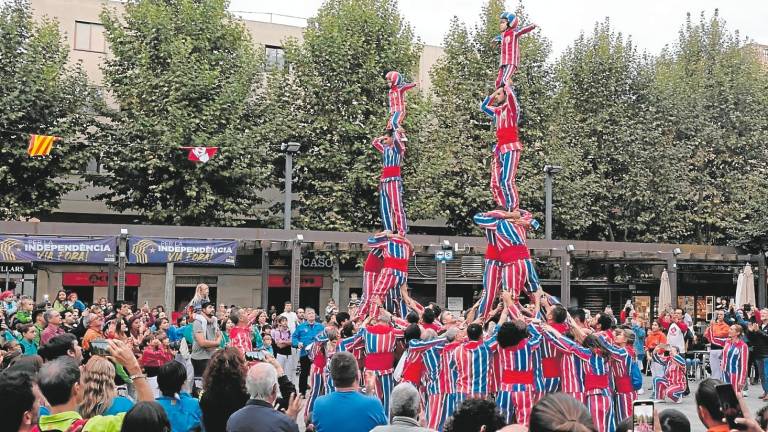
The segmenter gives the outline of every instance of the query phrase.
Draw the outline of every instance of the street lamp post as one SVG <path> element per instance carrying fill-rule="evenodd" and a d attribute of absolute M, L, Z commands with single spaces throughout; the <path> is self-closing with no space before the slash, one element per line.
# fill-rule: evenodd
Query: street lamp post
<path fill-rule="evenodd" d="M 281 144 L 281 149 L 285 154 L 285 182 L 284 189 L 285 187 L 284 210 L 284 230 L 291 230 L 291 212 L 292 190 L 292 175 L 293 155 L 299 151 L 300 147 L 300 143 L 290 142 Z"/>
<path fill-rule="evenodd" d="M 545 227 L 545 234 L 546 240 L 552 240 L 552 187 L 554 175 L 562 171 L 562 166 L 549 165 L 545 165 L 543 170 L 545 174 L 545 212 L 546 216 Z"/>

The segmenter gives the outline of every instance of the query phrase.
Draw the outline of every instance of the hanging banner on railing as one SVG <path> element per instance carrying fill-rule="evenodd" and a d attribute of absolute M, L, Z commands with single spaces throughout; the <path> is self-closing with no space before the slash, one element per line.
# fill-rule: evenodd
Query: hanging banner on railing
<path fill-rule="evenodd" d="M 115 261 L 117 246 L 117 237 L 71 237 L 49 236 L 12 236 L 0 235 L 0 261 L 9 262 L 48 262 L 71 263 L 110 263 Z"/>
<path fill-rule="evenodd" d="M 131 236 L 128 240 L 129 256 L 128 254 L 129 263 L 136 264 L 164 264 L 169 262 L 187 264 L 202 264 L 235 265 L 237 250 L 237 240 L 180 239 L 152 237 L 141 237 Z"/>

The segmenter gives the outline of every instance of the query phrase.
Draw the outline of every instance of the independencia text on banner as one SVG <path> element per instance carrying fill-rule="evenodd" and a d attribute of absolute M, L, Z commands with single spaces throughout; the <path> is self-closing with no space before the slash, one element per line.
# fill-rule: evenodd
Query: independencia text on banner
<path fill-rule="evenodd" d="M 9 262 L 49 262 L 72 263 L 110 263 L 115 261 L 117 246 L 117 237 L 73 237 L 51 236 L 16 236 L 0 235 L 0 261 Z"/>
<path fill-rule="evenodd" d="M 128 238 L 129 263 L 142 264 L 162 264 L 170 262 L 188 264 L 202 264 L 235 265 L 237 249 L 237 240 L 183 239 L 148 237 L 140 237 L 132 236 Z"/>

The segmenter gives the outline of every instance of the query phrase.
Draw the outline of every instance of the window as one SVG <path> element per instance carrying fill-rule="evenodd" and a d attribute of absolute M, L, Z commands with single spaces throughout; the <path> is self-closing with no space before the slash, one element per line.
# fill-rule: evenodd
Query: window
<path fill-rule="evenodd" d="M 271 69 L 276 68 L 281 69 L 285 67 L 284 50 L 280 47 L 270 46 L 266 46 L 266 61 L 267 69 Z"/>
<path fill-rule="evenodd" d="M 75 44 L 74 49 L 76 50 L 98 52 L 102 53 L 106 51 L 106 44 L 104 34 L 104 26 L 97 23 L 93 23 L 76 21 L 75 34 Z"/>

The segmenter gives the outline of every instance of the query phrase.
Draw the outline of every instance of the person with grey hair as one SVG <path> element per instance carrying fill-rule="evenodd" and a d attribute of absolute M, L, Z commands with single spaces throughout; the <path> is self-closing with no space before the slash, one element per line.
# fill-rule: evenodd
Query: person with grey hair
<path fill-rule="evenodd" d="M 359 387 L 359 380 L 360 374 L 357 361 L 351 353 L 344 351 L 334 354 L 330 361 L 330 374 L 336 390 L 317 399 L 312 414 L 312 420 L 317 432 L 367 432 L 377 426 L 387 424 L 387 419 L 381 402 L 372 390 L 376 379 L 373 372 L 366 372 L 366 386 L 370 396 L 361 393 Z"/>
<path fill-rule="evenodd" d="M 278 363 L 272 359 L 273 363 L 258 363 L 249 369 L 246 379 L 246 387 L 250 397 L 245 406 L 231 415 L 226 425 L 226 432 L 298 432 L 298 425 L 294 420 L 300 409 L 301 400 L 295 394 L 291 394 L 291 402 L 288 409 L 285 413 L 275 410 L 274 405 L 278 398 L 278 371 L 273 365 Z"/>
<path fill-rule="evenodd" d="M 46 324 L 46 328 L 42 331 L 40 343 L 41 346 L 45 344 L 54 337 L 60 334 L 64 334 L 65 330 L 61 328 L 62 320 L 60 313 L 54 309 L 48 309 L 43 314 L 43 318 Z"/>
<path fill-rule="evenodd" d="M 317 335 L 324 331 L 324 325 L 317 321 L 317 317 L 314 309 L 307 307 L 305 310 L 306 321 L 300 324 L 296 329 L 292 336 L 292 346 L 299 349 L 300 376 L 299 377 L 299 391 L 301 395 L 305 394 L 308 388 L 308 379 L 311 366 L 311 361 L 309 358 L 307 348 L 314 342 Z"/>
<path fill-rule="evenodd" d="M 421 411 L 420 396 L 418 391 L 414 385 L 408 382 L 404 382 L 397 385 L 392 391 L 390 407 L 390 425 L 380 426 L 375 427 L 371 432 L 429 432 L 433 430 L 420 427 L 418 418 Z"/>

